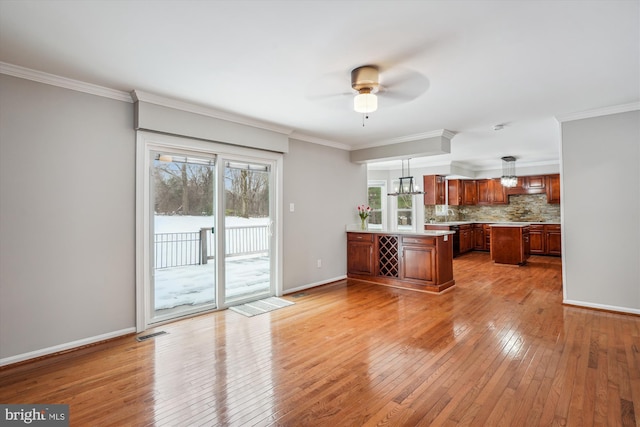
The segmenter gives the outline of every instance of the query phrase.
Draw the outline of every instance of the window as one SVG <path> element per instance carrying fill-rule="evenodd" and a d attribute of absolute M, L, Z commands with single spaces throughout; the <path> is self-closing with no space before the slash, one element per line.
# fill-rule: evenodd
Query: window
<path fill-rule="evenodd" d="M 402 195 L 398 197 L 397 206 L 397 222 L 398 230 L 413 230 L 413 199 L 411 195 Z"/>
<path fill-rule="evenodd" d="M 394 225 L 397 230 L 415 230 L 414 222 L 415 214 L 415 207 L 414 200 L 412 195 L 401 195 L 393 198 L 397 200 L 396 201 L 394 220 Z M 395 180 L 391 183 L 395 188 L 399 187 L 399 180 Z"/>
<path fill-rule="evenodd" d="M 381 230 L 385 228 L 386 220 L 386 181 L 368 181 L 368 205 L 372 208 L 368 221 L 369 229 L 377 230 Z"/>

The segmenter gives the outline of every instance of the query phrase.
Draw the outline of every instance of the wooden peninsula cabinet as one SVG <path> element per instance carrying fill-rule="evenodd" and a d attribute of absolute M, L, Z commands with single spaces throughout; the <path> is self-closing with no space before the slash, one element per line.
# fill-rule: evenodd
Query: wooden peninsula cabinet
<path fill-rule="evenodd" d="M 371 275 L 374 273 L 373 262 L 373 234 L 357 233 L 348 233 L 347 236 L 348 241 L 347 248 L 347 267 L 348 273 Z"/>
<path fill-rule="evenodd" d="M 494 224 L 490 226 L 491 232 L 490 246 L 491 259 L 496 263 L 504 264 L 521 265 L 525 264 L 530 255 L 530 228 L 529 224 Z"/>
<path fill-rule="evenodd" d="M 391 233 L 366 231 L 360 232 L 347 232 L 347 276 L 351 278 L 365 280 L 389 286 L 413 290 L 431 292 L 441 292 L 453 286 L 455 282 L 453 275 L 453 268 L 452 231 L 429 231 L 414 233 Z"/>

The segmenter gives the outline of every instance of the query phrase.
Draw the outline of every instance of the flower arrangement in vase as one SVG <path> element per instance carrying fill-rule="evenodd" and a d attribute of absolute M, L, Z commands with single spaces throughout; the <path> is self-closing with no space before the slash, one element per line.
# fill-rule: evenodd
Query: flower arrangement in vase
<path fill-rule="evenodd" d="M 361 222 L 361 229 L 363 230 L 367 230 L 367 226 L 366 221 L 370 214 L 371 210 L 370 206 L 360 205 L 358 205 L 357 207 L 359 218 L 360 216 Z"/>

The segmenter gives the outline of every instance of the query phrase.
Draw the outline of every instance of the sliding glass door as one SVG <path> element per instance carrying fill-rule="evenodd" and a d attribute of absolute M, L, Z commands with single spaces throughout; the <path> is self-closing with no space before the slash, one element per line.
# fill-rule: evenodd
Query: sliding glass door
<path fill-rule="evenodd" d="M 137 240 L 136 260 L 137 328 L 140 332 L 152 325 L 201 312 L 219 309 L 268 296 L 280 295 L 282 287 L 281 260 L 282 249 L 279 240 L 283 231 L 278 224 L 280 200 L 282 155 L 209 142 L 140 132 L 138 136 L 137 161 Z"/>
<path fill-rule="evenodd" d="M 272 295 L 271 250 L 272 229 L 270 188 L 271 184 L 271 167 L 267 164 L 235 160 L 225 162 L 224 177 L 225 199 L 225 294 L 227 302 L 232 303 L 239 300 L 265 295 Z"/>
<path fill-rule="evenodd" d="M 152 321 L 164 320 L 216 307 L 216 283 L 214 227 L 215 193 L 215 157 L 211 156 L 184 154 L 167 151 L 157 152 L 152 152 L 151 181 L 151 191 L 153 211 L 153 269 L 150 299 L 152 310 Z"/>

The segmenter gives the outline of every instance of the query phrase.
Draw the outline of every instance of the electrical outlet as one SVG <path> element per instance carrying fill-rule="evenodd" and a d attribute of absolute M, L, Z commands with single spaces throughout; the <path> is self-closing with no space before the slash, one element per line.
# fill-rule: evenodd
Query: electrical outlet
<path fill-rule="evenodd" d="M 317 261 L 317 268 L 321 268 L 322 266 L 322 261 L 323 260 L 319 259 Z"/>
<path fill-rule="evenodd" d="M 290 204 L 289 208 L 290 212 L 294 212 L 295 211 L 295 207 L 294 203 L 290 203 Z"/>

